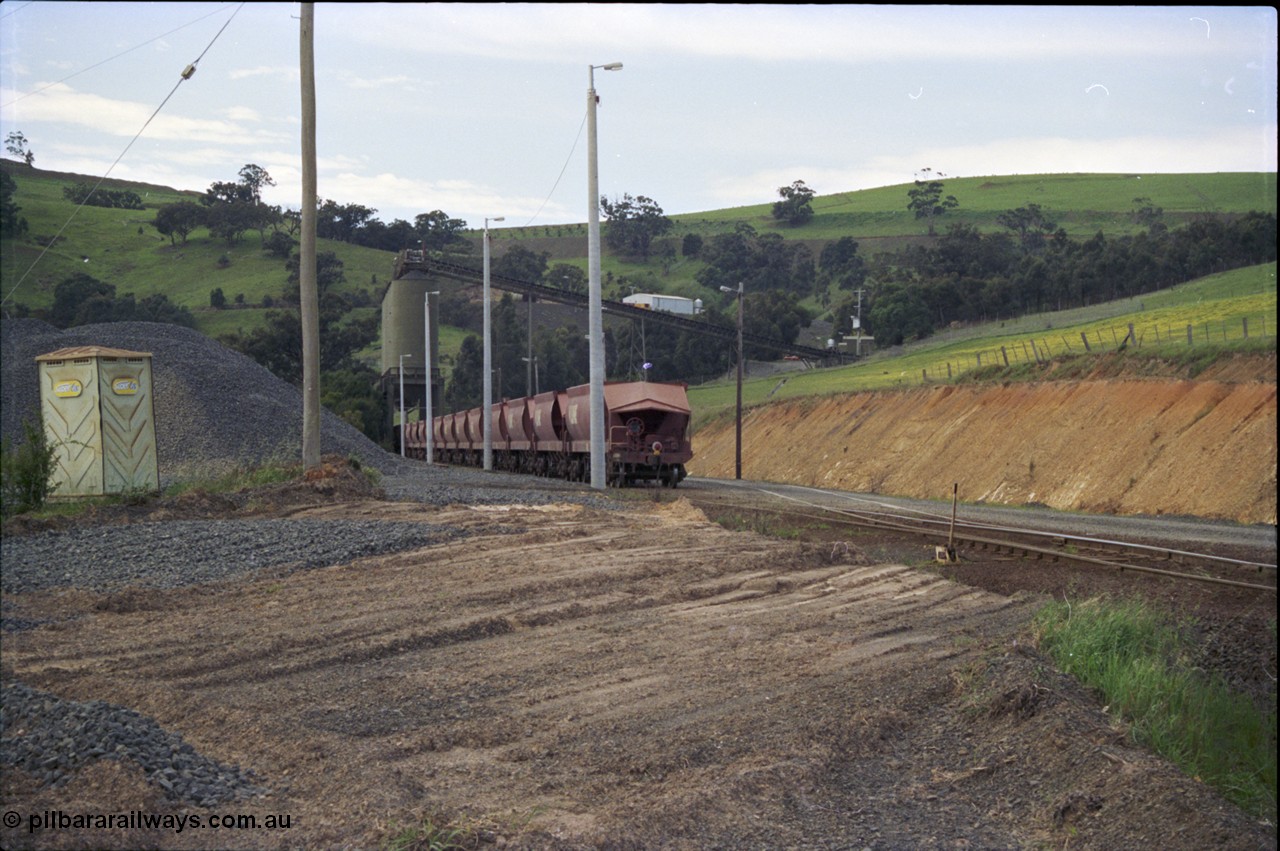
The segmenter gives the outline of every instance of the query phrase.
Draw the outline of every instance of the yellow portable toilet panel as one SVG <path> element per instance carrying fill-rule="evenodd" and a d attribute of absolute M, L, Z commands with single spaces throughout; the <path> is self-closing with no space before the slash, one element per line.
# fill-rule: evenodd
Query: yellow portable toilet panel
<path fill-rule="evenodd" d="M 151 354 L 96 346 L 86 346 L 64 349 L 37 357 L 41 391 L 42 417 L 47 439 L 55 451 L 54 498 L 119 493 L 132 490 L 155 491 L 159 489 L 151 363 Z"/>

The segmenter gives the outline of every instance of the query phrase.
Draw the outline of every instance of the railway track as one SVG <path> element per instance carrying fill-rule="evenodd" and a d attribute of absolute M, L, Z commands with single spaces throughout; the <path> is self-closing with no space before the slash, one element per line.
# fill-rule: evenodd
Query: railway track
<path fill-rule="evenodd" d="M 1255 557 L 1224 556 L 1159 542 L 1123 540 L 1020 525 L 1008 525 L 940 514 L 937 510 L 905 507 L 863 497 L 840 495 L 850 503 L 863 503 L 858 507 L 830 505 L 831 492 L 786 486 L 718 482 L 713 486 L 685 493 L 706 507 L 770 513 L 800 520 L 873 529 L 933 541 L 939 562 L 1007 556 L 1037 561 L 1072 562 L 1118 571 L 1154 575 L 1177 580 L 1229 586 L 1275 595 L 1277 588 L 1277 564 Z"/>

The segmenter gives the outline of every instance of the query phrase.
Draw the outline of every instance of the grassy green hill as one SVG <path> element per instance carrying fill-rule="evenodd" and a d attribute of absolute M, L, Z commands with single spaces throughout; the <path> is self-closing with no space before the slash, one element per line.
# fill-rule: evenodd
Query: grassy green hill
<path fill-rule="evenodd" d="M 51 304 L 54 285 L 78 271 L 115 285 L 118 295 L 133 293 L 138 299 L 157 292 L 194 311 L 200 331 L 211 336 L 258 327 L 265 311 L 260 308 L 215 310 L 209 307 L 210 292 L 219 287 L 230 304 L 240 295 L 247 304 L 260 304 L 264 295 L 278 296 L 288 278 L 282 260 L 265 255 L 255 232 L 230 247 L 199 229 L 183 244 L 173 245 L 150 225 L 158 206 L 199 196 L 200 191 L 108 180 L 106 188 L 132 190 L 143 198 L 146 210 L 76 208 L 62 196 L 63 187 L 96 178 L 40 170 L 2 159 L 0 167 L 18 183 L 15 200 L 30 228 L 23 238 L 0 234 L 0 278 L 5 306 L 18 302 L 37 309 Z M 960 207 L 939 220 L 939 228 L 961 221 L 988 232 L 1002 229 L 995 219 L 1003 211 L 1036 203 L 1074 237 L 1088 237 L 1101 230 L 1108 238 L 1138 231 L 1131 214 L 1139 197 L 1162 209 L 1171 226 L 1203 213 L 1277 212 L 1275 173 L 1165 175 L 1035 175 L 944 180 L 946 193 L 956 196 Z M 711 237 L 744 221 L 760 232 L 774 232 L 809 243 L 816 254 L 824 242 L 851 235 L 868 255 L 924 239 L 926 227 L 906 210 L 908 184 L 816 197 L 813 220 L 800 228 L 779 224 L 769 215 L 774 198 L 758 205 L 675 216 L 673 233 L 665 239 L 674 247 L 674 258 L 635 263 L 607 255 L 603 259 L 606 296 L 621 297 L 627 282 L 651 290 L 707 299 L 720 297 L 695 283 L 701 263 L 680 257 L 679 244 L 688 232 Z M 501 254 L 504 243 L 516 242 L 557 262 L 586 266 L 586 228 L 578 224 L 504 229 L 495 234 L 495 252 Z M 392 270 L 393 254 L 321 239 L 320 251 L 332 251 L 344 262 L 347 291 L 366 290 L 375 306 Z M 461 340 L 461 334 L 449 334 L 445 342 Z"/>
<path fill-rule="evenodd" d="M 30 229 L 22 240 L 5 235 L 0 242 L 0 273 L 6 306 L 15 301 L 33 308 L 50 306 L 56 284 L 79 271 L 116 286 L 118 296 L 133 292 L 139 298 L 159 292 L 196 313 L 199 330 L 211 337 L 233 329 L 258 327 L 263 311 L 255 309 L 211 310 L 209 293 L 220 287 L 229 303 L 242 294 L 247 304 L 260 304 L 264 295 L 279 296 L 288 277 L 282 260 L 265 255 L 257 232 L 251 232 L 233 247 L 199 229 L 186 242 L 173 245 L 151 225 L 158 207 L 180 200 L 193 200 L 201 193 L 120 181 L 106 181 L 105 188 L 133 190 L 144 199 L 145 210 L 110 209 L 86 206 L 78 209 L 61 195 L 63 187 L 94 178 L 43 171 L 3 160 L 3 168 L 18 184 L 15 200 Z M 393 254 L 341 243 L 321 241 L 320 251 L 333 251 L 343 261 L 347 290 L 371 290 L 374 303 L 391 275 Z"/>
<path fill-rule="evenodd" d="M 1158 368 L 1189 377 L 1222 355 L 1243 352 L 1276 352 L 1277 303 L 1276 266 L 1275 262 L 1213 275 L 1140 297 L 949 331 L 913 345 L 879 353 L 851 366 L 748 378 L 743 383 L 744 408 L 780 399 L 909 387 L 975 377 L 997 380 L 1030 377 L 1070 379 L 1097 368 L 1090 355 L 1123 351 L 1131 359 L 1151 361 Z M 727 378 L 690 389 L 696 426 L 734 413 L 737 382 Z"/>

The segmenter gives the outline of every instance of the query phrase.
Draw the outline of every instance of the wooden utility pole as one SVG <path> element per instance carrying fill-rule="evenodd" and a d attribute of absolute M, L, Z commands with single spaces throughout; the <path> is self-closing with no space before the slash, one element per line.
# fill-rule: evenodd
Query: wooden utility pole
<path fill-rule="evenodd" d="M 319 467 L 321 455 L 320 434 L 319 337 L 316 242 L 317 194 L 316 159 L 316 111 L 314 61 L 314 3 L 301 3 L 300 62 L 302 126 L 301 144 L 302 156 L 302 177 L 300 268 L 300 311 L 303 351 L 303 416 L 302 459 L 305 470 Z"/>

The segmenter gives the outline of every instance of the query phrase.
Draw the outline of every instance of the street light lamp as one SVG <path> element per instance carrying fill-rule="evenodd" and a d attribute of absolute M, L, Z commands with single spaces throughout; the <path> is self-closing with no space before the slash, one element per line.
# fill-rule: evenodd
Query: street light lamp
<path fill-rule="evenodd" d="M 483 432 L 483 470 L 492 471 L 492 420 L 491 416 L 492 394 L 492 364 L 490 273 L 490 250 L 489 221 L 498 222 L 504 221 L 504 217 L 484 218 L 483 250 L 483 410 L 482 414 Z"/>
<path fill-rule="evenodd" d="M 405 358 L 411 358 L 412 354 L 400 354 L 399 360 L 398 372 L 399 380 L 400 431 L 399 432 L 400 456 L 405 458 L 405 432 L 406 430 L 404 392 L 404 371 L 403 362 Z"/>
<path fill-rule="evenodd" d="M 589 66 L 589 87 L 587 95 L 588 153 L 589 349 L 589 378 L 591 485 L 592 489 L 605 490 L 606 476 L 604 406 L 604 377 L 605 373 L 603 339 L 599 207 L 597 135 L 596 122 L 597 97 L 594 87 L 594 69 L 599 68 L 610 71 L 623 69 L 622 63 L 615 62 L 597 66 Z"/>
<path fill-rule="evenodd" d="M 741 455 L 742 437 L 742 405 L 743 359 L 743 283 L 739 282 L 736 292 L 737 304 L 737 386 L 736 409 L 735 460 L 735 479 L 741 480 L 742 476 L 742 459 Z M 736 293 L 731 287 L 720 286 L 720 290 L 725 293 Z"/>
<path fill-rule="evenodd" d="M 429 291 L 425 293 L 424 306 L 424 331 L 426 378 L 425 387 L 425 406 L 424 419 L 426 426 L 426 459 L 429 464 L 434 463 L 433 387 L 432 354 L 431 316 L 430 311 L 430 295 L 439 295 L 441 291 Z"/>

